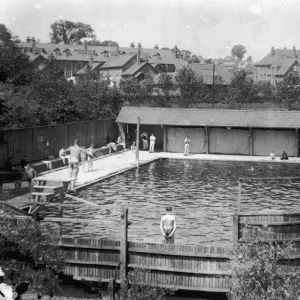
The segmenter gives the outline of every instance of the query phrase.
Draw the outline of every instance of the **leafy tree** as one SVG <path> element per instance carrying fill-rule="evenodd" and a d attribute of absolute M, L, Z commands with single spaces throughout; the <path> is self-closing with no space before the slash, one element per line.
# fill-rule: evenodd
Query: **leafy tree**
<path fill-rule="evenodd" d="M 73 84 L 67 81 L 64 75 L 64 69 L 60 63 L 56 60 L 54 56 L 52 56 L 45 60 L 42 68 L 37 71 L 32 82 L 33 88 L 32 97 L 36 99 L 39 105 L 40 113 L 40 121 L 41 125 L 44 124 L 63 123 L 77 120 L 78 114 L 73 99 Z"/>
<path fill-rule="evenodd" d="M 168 294 L 171 295 L 174 293 L 175 289 L 173 288 L 166 288 L 160 287 L 159 282 L 154 283 L 153 285 L 149 285 L 146 283 L 146 279 L 150 271 L 145 269 L 139 269 L 137 268 L 130 272 L 129 272 L 125 286 L 125 288 L 122 292 L 122 299 L 127 300 L 157 300 L 164 299 L 164 296 Z"/>
<path fill-rule="evenodd" d="M 196 54 L 192 54 L 189 59 L 188 62 L 191 63 L 200 63 L 201 62 L 199 58 Z"/>
<path fill-rule="evenodd" d="M 19 41 L 18 41 L 17 37 L 13 36 L 11 32 L 7 28 L 4 24 L 0 24 L 0 82 L 6 82 L 11 83 L 15 85 L 25 85 L 30 83 L 32 78 L 33 72 L 33 66 L 28 57 L 21 49 L 18 45 Z"/>
<path fill-rule="evenodd" d="M 252 56 L 248 56 L 247 61 L 248 62 L 250 63 L 253 62 Z"/>
<path fill-rule="evenodd" d="M 170 48 L 166 47 L 162 47 L 161 50 L 170 50 Z"/>
<path fill-rule="evenodd" d="M 246 299 L 253 300 L 292 300 L 299 299 L 300 295 L 300 274 L 298 266 L 287 266 L 286 262 L 289 260 L 294 253 L 292 242 L 275 243 L 271 241 L 271 237 L 267 228 L 250 227 L 246 227 L 246 236 L 244 242 L 238 244 L 234 250 L 233 257 L 231 264 L 232 275 L 229 299 L 236 300 L 242 300 Z"/>
<path fill-rule="evenodd" d="M 80 114 L 82 119 L 88 120 L 92 120 L 102 118 L 111 118 L 116 117 L 120 108 L 122 102 L 117 89 L 108 85 L 111 83 L 102 76 L 101 75 L 99 79 L 97 74 L 88 66 L 86 69 L 86 74 L 83 76 L 78 78 L 75 86 L 74 87 L 73 100 L 75 101 L 77 109 Z"/>
<path fill-rule="evenodd" d="M 0 116 L 0 124 L 2 128 L 7 128 L 7 129 L 37 126 L 39 125 L 40 114 L 39 105 L 35 98 L 32 97 L 32 92 L 33 90 L 31 86 L 21 86 L 16 88 L 13 85 L 5 84 L 0 85 L 0 89 L 3 93 L 3 99 L 2 104 L 3 110 Z"/>
<path fill-rule="evenodd" d="M 227 103 L 228 103 L 230 108 L 235 108 L 239 109 L 243 104 L 247 104 L 255 102 L 259 99 L 259 92 L 257 87 L 249 76 L 248 72 L 243 69 L 240 70 L 236 68 L 233 72 L 233 77 L 230 86 L 228 90 L 228 94 L 226 98 Z"/>
<path fill-rule="evenodd" d="M 277 83 L 277 100 L 279 104 L 283 107 L 288 109 L 289 110 L 293 110 L 298 108 L 300 103 L 300 79 L 298 74 L 289 72 L 285 77 L 284 75 L 283 81 Z"/>
<path fill-rule="evenodd" d="M 242 60 L 244 56 L 245 53 L 247 53 L 247 51 L 245 47 L 245 46 L 239 44 L 234 46 L 233 45 L 233 49 L 232 47 L 231 53 L 233 57 L 237 57 L 240 60 Z"/>
<path fill-rule="evenodd" d="M 213 60 L 211 59 L 205 59 L 205 63 L 210 64 L 214 63 L 213 62 Z"/>
<path fill-rule="evenodd" d="M 188 67 L 181 67 L 175 77 L 176 85 L 180 93 L 180 106 L 186 107 L 192 107 L 196 104 L 200 102 L 206 88 L 205 84 L 203 82 L 203 77 L 198 75 L 195 71 Z"/>
<path fill-rule="evenodd" d="M 127 103 L 132 105 L 136 103 L 137 103 L 140 98 L 141 88 L 141 86 L 136 78 L 130 78 L 126 79 L 122 79 L 120 80 L 119 89 L 121 93 L 125 98 Z"/>
<path fill-rule="evenodd" d="M 159 87 L 158 91 L 161 91 L 160 95 L 162 100 L 160 102 L 160 106 L 163 107 L 170 107 L 172 103 L 172 100 L 171 93 L 175 91 L 176 88 L 172 77 L 170 74 L 166 73 L 162 73 L 159 75 L 158 82 L 158 87 Z"/>
<path fill-rule="evenodd" d="M 59 282 L 58 275 L 62 272 L 64 257 L 59 248 L 59 236 L 57 232 L 32 220 L 21 220 L 15 221 L 7 217 L 1 225 L 0 246 L 0 264 L 2 269 L 5 274 L 4 283 L 13 286 L 16 291 L 20 294 L 27 291 L 42 294 L 51 294 L 56 290 Z"/>
<path fill-rule="evenodd" d="M 116 46 L 119 44 L 115 41 L 110 40 L 106 40 L 102 42 L 101 41 L 99 45 L 102 46 L 108 46 L 106 47 L 111 46 Z"/>
<path fill-rule="evenodd" d="M 256 84 L 258 91 L 259 99 L 260 97 L 261 101 L 272 101 L 276 100 L 276 86 L 272 85 L 269 81 L 258 81 Z"/>
<path fill-rule="evenodd" d="M 90 25 L 82 23 L 83 22 L 75 22 L 64 20 L 60 20 L 55 22 L 50 26 L 51 30 L 50 35 L 51 41 L 52 43 L 56 43 L 73 44 L 77 42 L 79 42 L 84 38 L 95 38 L 94 31 Z"/>

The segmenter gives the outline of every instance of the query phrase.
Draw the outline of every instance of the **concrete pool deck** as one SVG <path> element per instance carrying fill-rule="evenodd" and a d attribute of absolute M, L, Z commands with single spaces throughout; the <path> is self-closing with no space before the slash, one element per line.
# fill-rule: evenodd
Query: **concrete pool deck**
<path fill-rule="evenodd" d="M 93 170 L 90 172 L 83 172 L 81 165 L 75 189 L 80 189 L 99 181 L 135 168 L 136 169 L 135 154 L 130 151 L 125 151 L 111 155 L 97 158 L 93 161 Z M 181 159 L 192 160 L 215 161 L 228 161 L 251 162 L 296 163 L 300 163 L 300 157 L 291 157 L 287 160 L 282 161 L 279 156 L 274 159 L 276 160 L 271 160 L 271 158 L 266 156 L 250 156 L 228 155 L 204 154 L 192 154 L 188 156 L 185 156 L 181 153 L 157 152 L 152 154 L 147 151 L 140 151 L 139 155 L 140 161 L 140 165 L 146 164 L 158 159 Z M 64 180 L 69 179 L 68 167 L 64 167 L 50 172 L 45 172 L 48 174 L 41 174 L 45 179 L 52 180 Z M 7 202 L 12 205 L 18 207 L 23 202 L 25 203 L 29 201 L 29 193 L 8 200 Z"/>

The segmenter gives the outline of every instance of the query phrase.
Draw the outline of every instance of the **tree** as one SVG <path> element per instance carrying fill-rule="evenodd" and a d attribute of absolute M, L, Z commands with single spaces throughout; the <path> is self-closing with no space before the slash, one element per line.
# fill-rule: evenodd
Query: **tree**
<path fill-rule="evenodd" d="M 60 63 L 56 60 L 54 56 L 51 56 L 45 60 L 41 69 L 37 70 L 32 82 L 33 88 L 33 92 L 31 96 L 38 102 L 40 114 L 40 125 L 47 124 L 63 123 L 73 121 L 77 121 L 79 116 L 73 99 L 73 83 L 67 81 L 64 75 L 64 69 Z"/>
<path fill-rule="evenodd" d="M 276 86 L 272 85 L 269 81 L 258 81 L 258 82 L 254 84 L 257 86 L 259 98 L 260 98 L 262 102 L 267 101 L 271 101 L 272 103 L 275 99 L 276 101 Z"/>
<path fill-rule="evenodd" d="M 82 23 L 83 22 L 75 22 L 64 20 L 60 20 L 55 22 L 50 26 L 51 30 L 50 35 L 51 41 L 52 43 L 56 43 L 73 44 L 79 42 L 84 38 L 94 38 L 95 36 L 94 31 L 90 25 Z"/>
<path fill-rule="evenodd" d="M 210 59 L 205 59 L 205 63 L 210 64 L 214 63 L 213 62 L 213 60 L 209 58 Z"/>
<path fill-rule="evenodd" d="M 267 228 L 261 228 L 253 227 L 246 227 L 245 234 L 245 240 L 237 245 L 234 250 L 233 257 L 231 261 L 231 267 L 232 275 L 229 299 L 240 300 L 248 299 L 251 300 L 292 300 L 299 299 L 300 295 L 300 274 L 298 266 L 287 266 L 289 260 L 294 253 L 292 243 L 287 241 L 280 243 L 272 242 L 270 234 Z"/>
<path fill-rule="evenodd" d="M 122 299 L 129 300 L 157 300 L 164 299 L 164 296 L 168 294 L 171 295 L 174 293 L 175 289 L 173 288 L 166 288 L 160 287 L 159 282 L 149 285 L 146 283 L 146 279 L 150 271 L 146 269 L 139 269 L 137 268 L 130 272 L 129 272 L 126 283 L 125 288 L 122 292 Z"/>
<path fill-rule="evenodd" d="M 172 103 L 171 93 L 175 91 L 175 85 L 173 79 L 173 78 L 170 74 L 166 73 L 160 73 L 159 77 L 158 78 L 158 87 L 159 85 L 158 91 L 161 91 L 160 95 L 161 97 L 160 106 L 163 107 L 169 107 L 173 104 Z"/>
<path fill-rule="evenodd" d="M 140 98 L 141 90 L 141 86 L 136 78 L 129 78 L 127 79 L 122 79 L 120 80 L 119 89 L 122 95 L 124 95 L 127 103 L 132 105 L 137 103 Z"/>
<path fill-rule="evenodd" d="M 162 47 L 161 50 L 170 50 L 170 48 L 166 47 Z"/>
<path fill-rule="evenodd" d="M 35 221 L 31 220 L 19 220 L 15 222 L 7 216 L 1 225 L 0 246 L 0 266 L 5 274 L 4 283 L 13 286 L 16 291 L 20 294 L 26 291 L 42 294 L 52 294 L 57 288 L 59 281 L 58 275 L 62 273 L 64 257 L 59 247 L 59 237 L 58 232 Z"/>
<path fill-rule="evenodd" d="M 227 103 L 228 103 L 230 108 L 235 108 L 239 109 L 243 104 L 247 104 L 255 102 L 259 99 L 259 92 L 257 87 L 249 76 L 248 72 L 243 69 L 240 70 L 236 68 L 233 72 L 233 77 L 231 83 L 229 87 L 228 92 L 226 99 Z"/>
<path fill-rule="evenodd" d="M 202 98 L 204 94 L 203 92 L 207 89 L 203 81 L 203 77 L 198 75 L 195 71 L 188 67 L 182 67 L 178 72 L 176 76 L 175 75 L 176 86 L 179 90 L 180 94 L 180 106 L 186 107 L 192 107 L 203 100 Z"/>
<path fill-rule="evenodd" d="M 99 79 L 97 74 L 92 70 L 90 66 L 87 66 L 86 70 L 86 74 L 78 78 L 75 87 L 74 85 L 73 100 L 75 101 L 77 109 L 80 114 L 82 119 L 87 120 L 93 120 L 101 118 L 115 118 L 119 111 L 122 104 L 121 98 L 116 87 L 110 87 L 110 81 L 102 76 L 101 75 Z"/>
<path fill-rule="evenodd" d="M 100 46 L 108 46 L 106 47 L 110 46 L 113 47 L 111 46 L 116 46 L 119 44 L 115 41 L 110 40 L 106 40 L 102 42 L 100 42 Z"/>
<path fill-rule="evenodd" d="M 243 58 L 245 53 L 247 53 L 247 51 L 245 47 L 245 46 L 238 44 L 240 45 L 237 45 L 233 46 L 232 50 L 231 51 L 232 56 L 235 57 L 236 57 L 240 60 L 244 59 Z"/>
<path fill-rule="evenodd" d="M 32 78 L 34 68 L 27 55 L 23 53 L 21 49 L 18 45 L 18 41 L 17 37 L 13 36 L 11 32 L 6 27 L 4 24 L 0 24 L 0 82 L 6 82 L 11 83 L 15 85 L 25 85 L 30 83 Z"/>
<path fill-rule="evenodd" d="M 247 61 L 248 63 L 252 63 L 253 61 L 251 54 L 249 57 L 248 55 Z"/>
<path fill-rule="evenodd" d="M 288 109 L 289 110 L 293 110 L 299 108 L 300 100 L 300 79 L 298 74 L 296 73 L 291 73 L 291 72 L 284 76 L 283 81 L 277 83 L 277 100 L 279 104 L 283 107 Z"/>

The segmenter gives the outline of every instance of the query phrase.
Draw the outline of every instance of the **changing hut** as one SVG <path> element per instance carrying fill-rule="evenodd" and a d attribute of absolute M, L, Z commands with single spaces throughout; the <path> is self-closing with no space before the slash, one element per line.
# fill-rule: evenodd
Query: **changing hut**
<path fill-rule="evenodd" d="M 275 151 L 276 155 L 281 155 L 284 150 L 290 156 L 299 157 L 299 138 L 300 118 L 300 111 L 280 111 L 270 110 L 266 111 L 244 110 L 191 109 L 171 108 L 129 107 L 123 107 L 120 112 L 116 121 L 127 133 L 131 131 L 134 137 L 134 131 L 136 127 L 137 117 L 140 117 L 140 133 L 145 129 L 150 136 L 152 132 L 156 137 L 156 143 L 163 151 L 170 152 L 183 152 L 183 145 L 186 134 L 191 138 L 190 152 L 199 154 L 203 153 L 212 154 L 224 154 L 260 156 L 268 156 L 271 150 Z"/>

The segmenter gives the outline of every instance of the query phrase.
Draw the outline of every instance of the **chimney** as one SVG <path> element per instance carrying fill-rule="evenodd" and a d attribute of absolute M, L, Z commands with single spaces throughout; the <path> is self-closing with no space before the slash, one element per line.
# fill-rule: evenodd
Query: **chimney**
<path fill-rule="evenodd" d="M 85 39 L 83 43 L 84 45 L 84 51 L 87 51 L 87 46 L 88 48 L 87 41 Z"/>
<path fill-rule="evenodd" d="M 174 50 L 175 54 L 175 58 L 178 58 L 178 50 L 177 45 L 175 45 Z"/>
<path fill-rule="evenodd" d="M 135 48 L 135 44 L 132 42 L 131 41 L 130 48 Z"/>
<path fill-rule="evenodd" d="M 35 48 L 36 46 L 36 42 L 34 37 L 33 36 L 31 41 L 32 43 L 32 48 Z"/>
<path fill-rule="evenodd" d="M 142 51 L 141 46 L 142 48 L 141 43 L 138 43 L 137 48 L 138 46 L 137 57 L 137 64 L 140 65 L 141 61 L 141 53 Z"/>
<path fill-rule="evenodd" d="M 119 55 L 119 45 L 120 44 L 116 43 L 116 54 Z"/>
<path fill-rule="evenodd" d="M 275 56 L 275 51 L 273 46 L 271 49 L 271 55 L 272 57 Z"/>
<path fill-rule="evenodd" d="M 298 55 L 297 57 L 296 47 L 294 45 L 293 50 L 293 54 L 295 59 L 297 59 Z"/>
<path fill-rule="evenodd" d="M 26 42 L 29 43 L 31 42 L 31 38 L 28 36 L 27 35 Z"/>
<path fill-rule="evenodd" d="M 158 45 L 155 45 L 154 48 L 156 50 L 160 49 L 159 48 Z"/>

